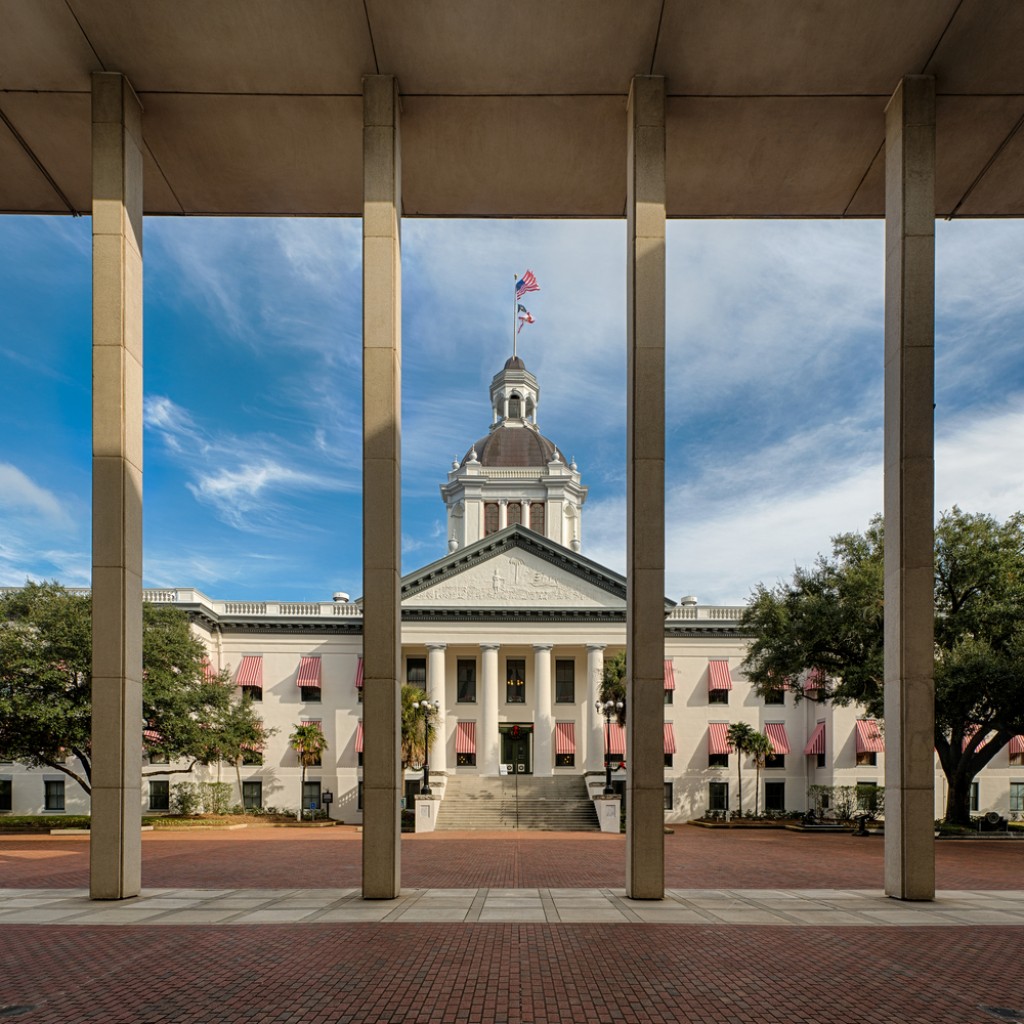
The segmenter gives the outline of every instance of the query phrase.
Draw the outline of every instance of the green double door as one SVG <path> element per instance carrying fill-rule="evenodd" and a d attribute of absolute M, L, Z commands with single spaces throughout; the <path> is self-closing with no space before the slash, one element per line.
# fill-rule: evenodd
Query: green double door
<path fill-rule="evenodd" d="M 532 727 L 518 726 L 501 727 L 501 763 L 508 766 L 511 774 L 531 774 L 531 741 Z"/>

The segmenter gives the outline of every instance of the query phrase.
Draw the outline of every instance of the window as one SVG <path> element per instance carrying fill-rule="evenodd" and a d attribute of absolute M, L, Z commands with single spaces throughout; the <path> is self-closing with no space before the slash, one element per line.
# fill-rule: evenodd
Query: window
<path fill-rule="evenodd" d="M 8 779 L 0 779 L 0 811 L 12 811 L 12 780 Z"/>
<path fill-rule="evenodd" d="M 971 812 L 978 812 L 980 807 L 980 783 L 976 781 L 971 783 L 970 802 L 970 808 Z"/>
<path fill-rule="evenodd" d="M 874 752 L 858 751 L 856 755 L 856 766 L 877 766 L 877 754 Z"/>
<path fill-rule="evenodd" d="M 556 659 L 555 703 L 575 703 L 574 675 L 575 669 L 575 662 L 571 659 Z"/>
<path fill-rule="evenodd" d="M 1010 797 L 1009 810 L 1012 812 L 1024 812 L 1024 782 L 1010 782 Z M 0 782 L 0 809 L 4 809 L 2 804 L 3 784 L 4 783 Z M 10 799 L 8 794 L 8 804 L 6 809 L 10 809 Z"/>
<path fill-rule="evenodd" d="M 152 811 L 164 811 L 169 810 L 169 782 L 165 780 L 154 780 L 149 782 L 149 809 Z"/>
<path fill-rule="evenodd" d="M 729 701 L 729 690 L 723 688 L 721 689 L 708 690 L 708 704 L 728 705 Z"/>
<path fill-rule="evenodd" d="M 826 757 L 825 753 L 818 753 L 816 756 L 816 767 L 821 769 L 826 767 Z"/>
<path fill-rule="evenodd" d="M 422 657 L 408 657 L 407 664 L 406 681 L 409 685 L 424 689 L 426 685 L 426 659 Z"/>
<path fill-rule="evenodd" d="M 320 809 L 321 801 L 321 784 L 319 780 L 306 781 L 303 786 L 303 810 L 312 809 Z"/>
<path fill-rule="evenodd" d="M 243 696 L 247 696 L 254 702 L 262 702 L 262 686 L 253 686 L 243 685 L 241 689 Z"/>
<path fill-rule="evenodd" d="M 566 753 L 564 754 L 556 754 L 555 759 L 555 767 L 574 767 L 575 763 L 575 753 Z"/>
<path fill-rule="evenodd" d="M 506 660 L 506 703 L 525 703 L 525 659 L 511 659 Z"/>
<path fill-rule="evenodd" d="M 362 811 L 363 809 L 363 782 L 358 780 L 357 787 L 357 810 Z"/>
<path fill-rule="evenodd" d="M 65 811 L 65 784 L 63 780 L 47 780 L 44 782 L 45 792 L 45 800 L 44 807 L 46 811 Z"/>
<path fill-rule="evenodd" d="M 785 754 L 768 754 L 765 759 L 765 767 L 769 769 L 783 769 L 785 766 Z"/>
<path fill-rule="evenodd" d="M 511 419 L 517 419 L 522 417 L 522 397 L 517 393 L 513 392 L 509 397 L 508 406 L 508 417 Z"/>
<path fill-rule="evenodd" d="M 765 782 L 765 788 L 764 805 L 766 811 L 781 811 L 785 810 L 785 783 L 780 781 L 775 782 Z"/>
<path fill-rule="evenodd" d="M 1009 765 L 1014 766 L 1024 766 L 1024 750 L 1018 752 L 1011 750 L 1009 754 L 1008 761 Z"/>
<path fill-rule="evenodd" d="M 545 504 L 541 501 L 533 501 L 530 507 L 530 528 L 536 532 L 543 534 L 545 529 Z"/>
<path fill-rule="evenodd" d="M 160 765 L 169 764 L 169 758 L 167 754 L 161 752 L 153 751 L 148 754 L 148 760 L 151 765 Z"/>
<path fill-rule="evenodd" d="M 243 749 L 242 754 L 242 764 L 248 766 L 262 766 L 264 763 L 264 756 L 262 751 L 250 749 Z"/>
<path fill-rule="evenodd" d="M 673 767 L 673 753 L 664 753 L 664 767 Z"/>
<path fill-rule="evenodd" d="M 499 516 L 498 504 L 495 502 L 487 502 L 484 506 L 484 514 L 485 536 L 498 532 Z"/>
<path fill-rule="evenodd" d="M 421 782 L 418 778 L 417 780 L 406 780 L 404 788 L 405 807 L 412 810 L 415 806 L 415 801 L 421 790 Z"/>
<path fill-rule="evenodd" d="M 303 703 L 319 703 L 322 701 L 321 688 L 317 686 L 300 686 L 300 698 Z"/>
<path fill-rule="evenodd" d="M 522 504 L 519 502 L 507 502 L 507 525 L 510 526 L 521 524 L 522 520 Z"/>
<path fill-rule="evenodd" d="M 262 800 L 262 780 L 251 780 L 242 782 L 243 808 L 249 810 L 261 809 L 263 805 Z"/>
<path fill-rule="evenodd" d="M 664 810 L 669 811 L 673 810 L 674 806 L 673 782 L 669 781 L 664 783 Z"/>
<path fill-rule="evenodd" d="M 713 753 L 708 755 L 708 768 L 728 768 L 728 753 Z"/>
<path fill-rule="evenodd" d="M 471 659 L 457 659 L 457 703 L 475 703 L 477 698 L 476 693 L 476 661 Z"/>
<path fill-rule="evenodd" d="M 781 687 L 774 690 L 765 692 L 763 699 L 765 705 L 784 705 L 785 701 L 785 692 Z"/>
<path fill-rule="evenodd" d="M 728 811 L 729 807 L 728 794 L 728 782 L 711 782 L 709 785 L 709 810 L 714 811 Z"/>
<path fill-rule="evenodd" d="M 476 753 L 458 753 L 456 763 L 458 767 L 476 767 Z"/>
<path fill-rule="evenodd" d="M 670 689 L 664 689 L 664 705 L 673 705 L 673 697 L 674 691 Z"/>

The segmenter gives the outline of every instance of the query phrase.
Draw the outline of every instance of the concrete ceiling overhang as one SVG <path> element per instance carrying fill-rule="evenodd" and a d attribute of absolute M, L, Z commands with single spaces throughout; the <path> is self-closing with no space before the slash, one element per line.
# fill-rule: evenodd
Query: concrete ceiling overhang
<path fill-rule="evenodd" d="M 517 0 L 166 0 L 0 0 L 0 211 L 87 214 L 90 204 L 90 72 L 125 72 L 144 104 L 145 213 L 179 215 L 359 215 L 361 196 L 361 79 L 366 74 L 395 74 L 402 94 L 403 200 L 405 216 L 622 217 L 626 198 L 626 103 L 631 77 L 663 74 L 667 89 L 667 204 L 670 217 L 873 217 L 882 215 L 884 107 L 903 74 L 934 74 L 937 85 L 937 215 L 1001 217 L 1024 214 L 1024 2 L 1012 0 Z"/>

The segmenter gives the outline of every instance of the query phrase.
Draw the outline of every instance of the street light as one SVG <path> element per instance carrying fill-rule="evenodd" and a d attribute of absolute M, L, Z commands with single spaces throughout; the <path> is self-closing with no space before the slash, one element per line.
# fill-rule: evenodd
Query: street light
<path fill-rule="evenodd" d="M 624 706 L 623 701 L 608 700 L 603 702 L 599 699 L 594 702 L 598 713 L 604 715 L 605 719 L 605 760 L 606 778 L 604 790 L 604 796 L 614 795 L 611 779 L 610 744 L 610 725 L 613 714 L 617 717 Z"/>
<path fill-rule="evenodd" d="M 412 708 L 423 714 L 424 728 L 424 743 L 423 782 L 421 788 L 421 795 L 431 795 L 432 791 L 429 782 L 429 757 L 428 740 L 429 716 L 438 712 L 440 707 L 439 700 L 412 701 Z"/>

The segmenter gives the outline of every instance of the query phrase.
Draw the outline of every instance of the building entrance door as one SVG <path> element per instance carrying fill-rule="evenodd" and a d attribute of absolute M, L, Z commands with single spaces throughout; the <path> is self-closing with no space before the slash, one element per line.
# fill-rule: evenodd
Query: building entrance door
<path fill-rule="evenodd" d="M 532 725 L 513 724 L 501 727 L 501 760 L 510 774 L 531 774 L 531 751 Z"/>

